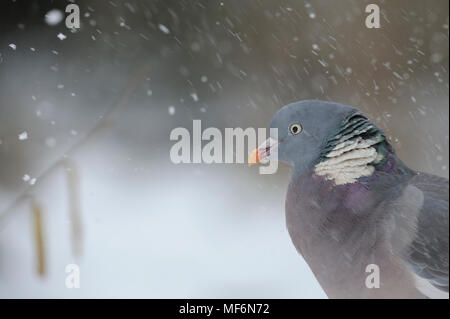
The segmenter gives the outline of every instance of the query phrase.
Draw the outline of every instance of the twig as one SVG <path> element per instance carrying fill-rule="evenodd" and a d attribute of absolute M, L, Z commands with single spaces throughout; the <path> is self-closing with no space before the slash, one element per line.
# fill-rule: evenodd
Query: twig
<path fill-rule="evenodd" d="M 71 238 L 72 254 L 75 258 L 81 256 L 82 252 L 82 230 L 80 201 L 80 191 L 79 176 L 77 166 L 71 160 L 67 159 L 64 162 L 64 164 L 67 176 L 68 198 L 69 214 L 71 224 Z"/>
<path fill-rule="evenodd" d="M 37 255 L 37 271 L 40 277 L 44 277 L 46 269 L 45 266 L 45 254 L 43 234 L 42 211 L 40 205 L 33 199 L 31 202 L 32 214 L 34 229 L 36 247 Z"/>
<path fill-rule="evenodd" d="M 72 146 L 59 158 L 38 176 L 35 185 L 31 186 L 27 186 L 25 190 L 10 203 L 5 210 L 0 213 L 0 222 L 19 204 L 28 197 L 32 189 L 36 187 L 47 177 L 58 168 L 69 158 L 73 155 L 94 135 L 102 128 L 105 123 L 107 118 L 122 105 L 126 103 L 134 92 L 142 82 L 144 80 L 148 77 L 149 71 L 149 65 L 145 64 L 144 66 L 139 65 L 128 82 L 126 87 L 122 90 L 118 98 L 112 106 L 106 110 L 104 114 L 99 119 L 92 129 L 87 133 L 76 143 Z"/>

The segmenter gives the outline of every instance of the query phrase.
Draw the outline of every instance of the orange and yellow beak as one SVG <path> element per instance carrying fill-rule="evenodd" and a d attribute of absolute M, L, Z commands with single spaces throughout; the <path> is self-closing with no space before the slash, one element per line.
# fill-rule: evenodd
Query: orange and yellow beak
<path fill-rule="evenodd" d="M 251 165 L 259 163 L 260 159 L 259 160 L 258 149 L 254 149 L 250 155 L 248 160 L 248 164 Z"/>
<path fill-rule="evenodd" d="M 277 140 L 272 138 L 269 138 L 260 145 L 257 149 L 253 150 L 248 159 L 248 164 L 251 165 L 259 163 L 264 160 L 267 159 L 273 155 L 279 144 Z"/>

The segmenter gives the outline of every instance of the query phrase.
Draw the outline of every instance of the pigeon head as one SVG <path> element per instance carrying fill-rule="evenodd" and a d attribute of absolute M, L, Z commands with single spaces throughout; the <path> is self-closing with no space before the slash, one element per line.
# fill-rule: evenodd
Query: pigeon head
<path fill-rule="evenodd" d="M 318 175 L 324 175 L 331 179 L 337 176 L 332 176 L 334 171 L 339 170 L 341 179 L 344 171 L 347 177 L 357 174 L 367 175 L 373 168 L 365 167 L 381 159 L 375 146 L 385 140 L 382 132 L 356 108 L 342 104 L 315 100 L 306 100 L 287 105 L 280 109 L 274 116 L 270 124 L 270 128 L 276 128 L 278 132 L 277 136 L 272 136 L 250 155 L 249 164 L 256 163 L 267 157 L 271 160 L 276 159 L 275 154 L 277 154 L 278 160 L 287 163 L 293 167 L 296 174 L 300 174 L 309 169 L 316 167 Z"/>

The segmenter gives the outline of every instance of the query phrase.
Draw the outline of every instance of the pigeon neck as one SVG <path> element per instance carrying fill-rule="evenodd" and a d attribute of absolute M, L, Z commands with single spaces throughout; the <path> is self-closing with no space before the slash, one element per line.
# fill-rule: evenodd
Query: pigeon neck
<path fill-rule="evenodd" d="M 394 153 L 392 148 L 387 141 L 382 131 L 377 127 L 368 119 L 360 113 L 354 113 L 341 123 L 339 130 L 333 134 L 325 142 L 318 160 L 314 166 L 314 174 L 333 181 L 335 185 L 353 184 L 360 178 L 372 176 L 376 170 L 381 168 L 386 164 L 389 154 Z"/>

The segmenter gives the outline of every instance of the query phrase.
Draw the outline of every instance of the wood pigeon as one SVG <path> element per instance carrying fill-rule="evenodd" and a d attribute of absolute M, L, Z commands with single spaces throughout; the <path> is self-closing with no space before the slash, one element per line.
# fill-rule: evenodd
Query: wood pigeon
<path fill-rule="evenodd" d="M 296 249 L 304 258 L 327 295 L 332 298 L 448 298 L 449 284 L 449 183 L 447 179 L 412 170 L 399 159 L 382 130 L 356 108 L 341 104 L 314 100 L 306 100 L 284 106 L 273 117 L 270 127 L 278 129 L 278 136 L 270 138 L 251 154 L 248 163 L 253 164 L 277 154 L 280 161 L 290 164 L 293 168 L 293 174 L 288 188 L 285 207 L 288 232 Z"/>

